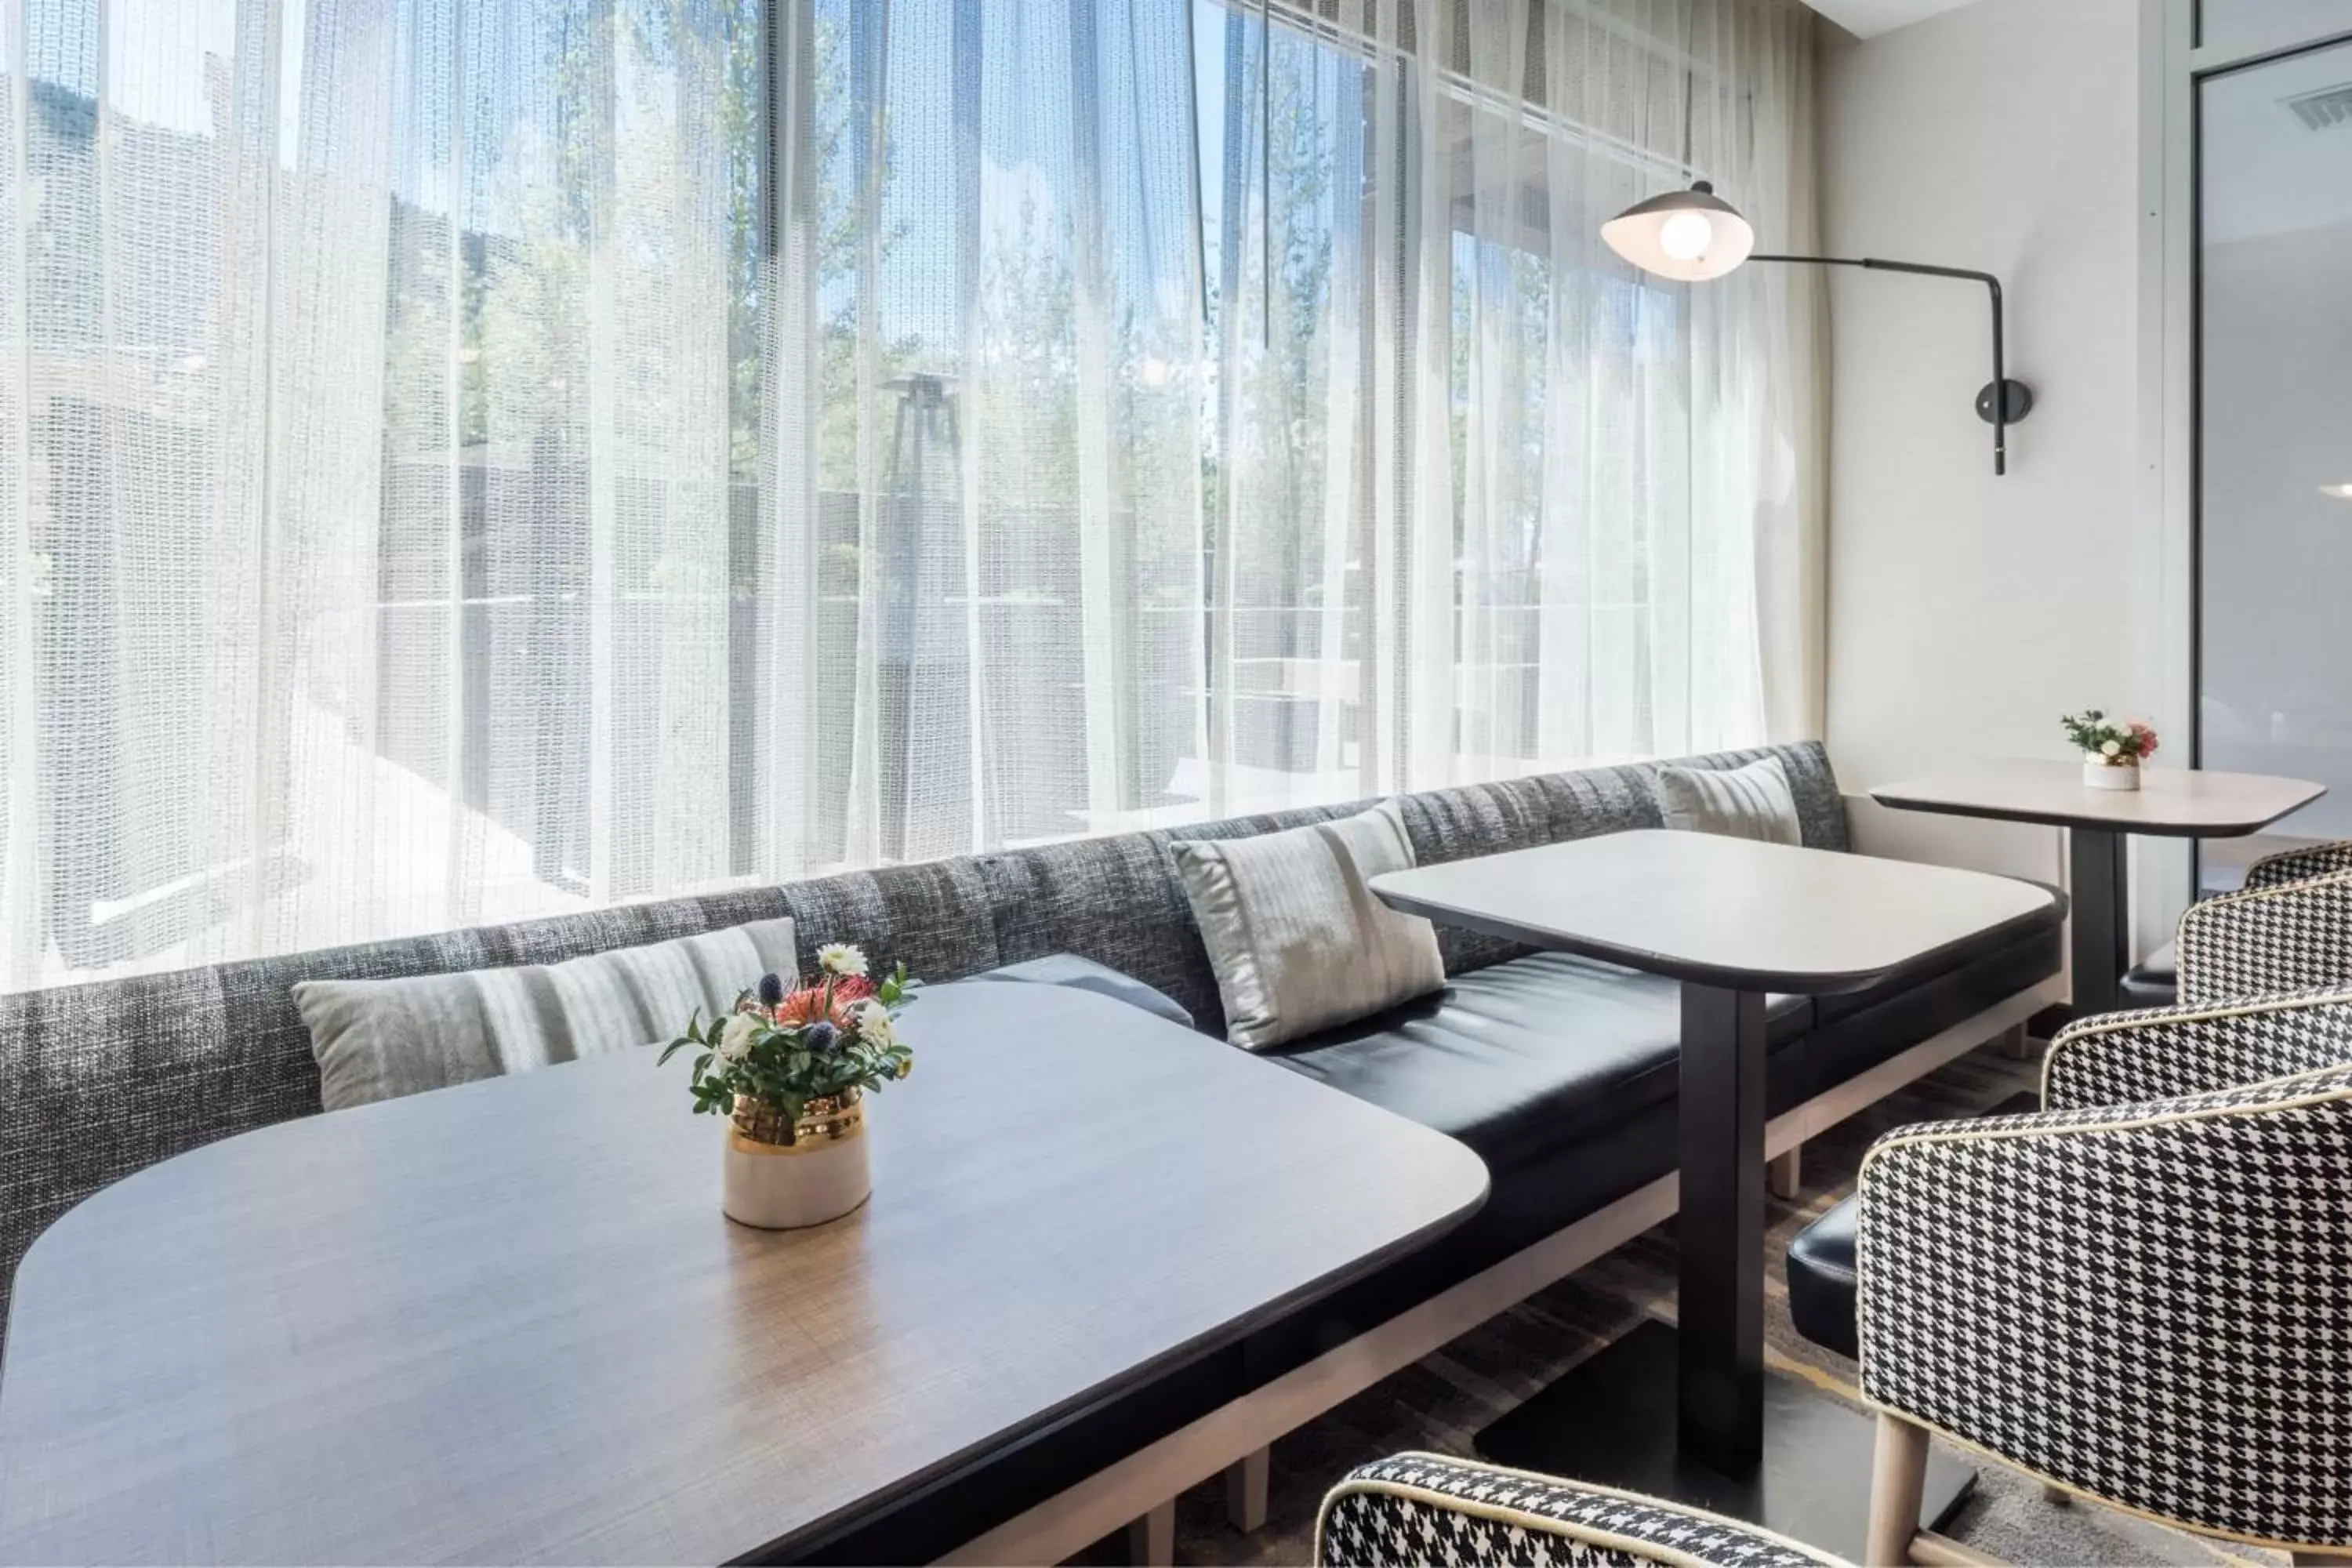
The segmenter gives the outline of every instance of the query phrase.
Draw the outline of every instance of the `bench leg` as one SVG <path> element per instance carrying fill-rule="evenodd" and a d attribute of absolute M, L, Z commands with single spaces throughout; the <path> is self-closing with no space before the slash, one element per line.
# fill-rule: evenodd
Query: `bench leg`
<path fill-rule="evenodd" d="M 2006 1029 L 1999 1039 L 2002 1054 L 2012 1059 L 2022 1060 L 2031 1059 L 2034 1052 L 2023 1022 Z"/>
<path fill-rule="evenodd" d="M 1270 1476 L 1270 1448 L 1261 1447 L 1228 1467 L 1224 1472 L 1226 1510 L 1229 1521 L 1235 1530 L 1246 1536 L 1263 1527 L 1267 1516 Z"/>
<path fill-rule="evenodd" d="M 1871 1503 L 1866 1535 L 1865 1563 L 1874 1568 L 1910 1563 L 1912 1541 L 1918 1532 L 1928 1441 L 1927 1431 L 1890 1414 L 1881 1413 L 1877 1419 Z"/>
<path fill-rule="evenodd" d="M 1793 1200 L 1799 1195 L 1801 1185 L 1801 1159 L 1802 1144 L 1799 1143 L 1768 1161 L 1768 1187 L 1772 1196 L 1783 1200 Z"/>
<path fill-rule="evenodd" d="M 1129 1524 L 1127 1528 L 1127 1555 L 1129 1568 L 1172 1568 L 1174 1558 L 1175 1500 L 1171 1499 Z"/>

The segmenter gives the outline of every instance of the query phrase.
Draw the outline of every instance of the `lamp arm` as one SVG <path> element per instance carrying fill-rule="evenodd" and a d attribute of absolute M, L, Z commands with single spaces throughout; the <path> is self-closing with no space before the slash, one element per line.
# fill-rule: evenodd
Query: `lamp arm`
<path fill-rule="evenodd" d="M 1868 258 L 1855 258 L 1758 253 L 1748 258 L 1751 261 L 1853 268 L 1952 279 L 1981 283 L 1988 289 L 1990 302 L 1993 378 L 1983 411 L 1993 426 L 1996 475 L 2006 473 L 2006 428 L 2011 420 L 2011 384 L 2006 379 L 2002 288 L 1998 277 L 1989 272 Z M 2019 385 L 2017 417 L 2021 418 L 2031 406 L 2031 395 Z"/>

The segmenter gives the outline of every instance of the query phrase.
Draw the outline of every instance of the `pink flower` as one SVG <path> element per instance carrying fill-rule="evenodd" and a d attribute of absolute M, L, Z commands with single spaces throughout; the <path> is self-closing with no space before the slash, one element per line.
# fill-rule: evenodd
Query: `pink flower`
<path fill-rule="evenodd" d="M 823 986 L 809 986 L 791 992 L 774 1010 L 774 1022 L 780 1027 L 791 1027 L 823 1021 L 840 1028 L 848 1027 L 851 1002 L 836 992 L 828 1004 Z"/>

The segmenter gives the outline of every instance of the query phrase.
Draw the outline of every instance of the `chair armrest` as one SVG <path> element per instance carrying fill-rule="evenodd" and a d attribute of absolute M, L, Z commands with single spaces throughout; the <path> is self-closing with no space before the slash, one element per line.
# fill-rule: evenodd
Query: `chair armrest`
<path fill-rule="evenodd" d="M 1865 1157 L 1859 1178 L 1858 1314 L 1863 1393 L 1871 1403 L 2083 1492 L 2199 1529 L 2270 1544 L 2340 1552 L 2352 1537 L 2352 1068 L 2143 1104 L 1903 1130 L 1882 1139 Z"/>
<path fill-rule="evenodd" d="M 2200 1002 L 2352 984 L 2352 872 L 2218 896 L 2191 905 L 2180 917 L 2176 942 L 2179 996 L 2182 1002 Z"/>
<path fill-rule="evenodd" d="M 2352 839 L 2281 851 L 2258 858 L 2248 867 L 2241 886 L 2248 890 L 2352 872 Z"/>
<path fill-rule="evenodd" d="M 2042 1062 L 2042 1104 L 2047 1112 L 2122 1106 L 2249 1085 L 2352 1063 L 2352 984 L 2343 989 L 2252 998 L 2217 1005 L 2184 1005 L 2099 1015 L 2069 1024 L 2053 1038 Z"/>
<path fill-rule="evenodd" d="M 1819 1568 L 1840 1561 L 1755 1526 L 1675 1503 L 1597 1486 L 1430 1454 L 1410 1452 L 1360 1467 L 1339 1482 L 1324 1500 L 1317 1526 L 1316 1562 L 1349 1568 L 1417 1568 L 1423 1564 L 1586 1564 L 1625 1558 L 1682 1568 Z"/>

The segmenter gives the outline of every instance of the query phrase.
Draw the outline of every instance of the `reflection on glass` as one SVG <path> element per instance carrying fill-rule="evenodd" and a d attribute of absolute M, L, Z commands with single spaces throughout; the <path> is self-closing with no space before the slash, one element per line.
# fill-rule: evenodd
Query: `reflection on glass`
<path fill-rule="evenodd" d="M 2352 572 L 2352 109 L 2340 122 L 2314 119 L 2309 106 L 2338 91 L 2352 101 L 2352 43 L 2316 49 L 2207 80 L 2201 85 L 2201 418 L 2200 727 L 2203 766 L 2323 780 L 2333 793 L 2252 843 L 2208 847 L 2202 878 L 2208 886 L 2231 885 L 2245 859 L 2285 839 L 2352 837 L 2352 616 L 2345 612 L 2342 587 Z M 2208 3 L 2206 15 L 2254 7 Z"/>
<path fill-rule="evenodd" d="M 2231 48 L 2277 42 L 2324 39 L 2339 31 L 2352 30 L 2352 0 L 2200 0 L 2198 39 L 2200 47 Z"/>

